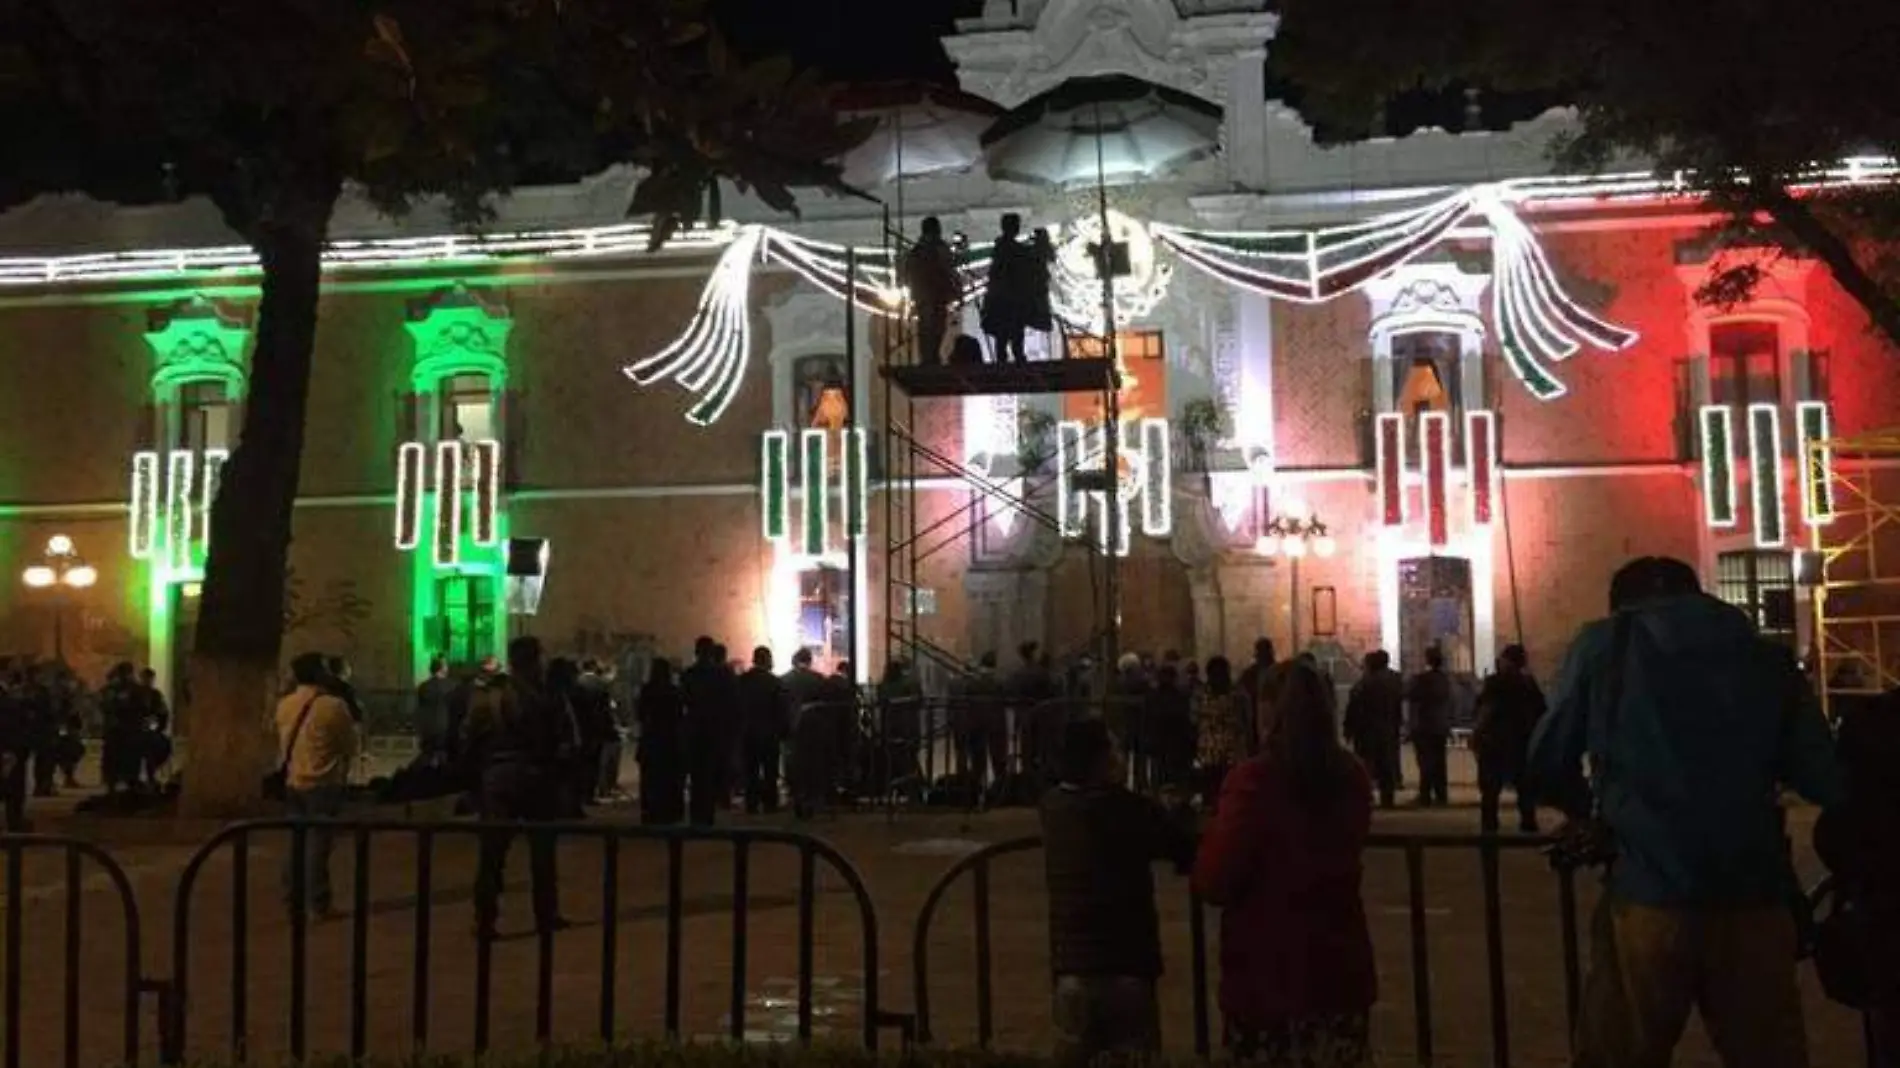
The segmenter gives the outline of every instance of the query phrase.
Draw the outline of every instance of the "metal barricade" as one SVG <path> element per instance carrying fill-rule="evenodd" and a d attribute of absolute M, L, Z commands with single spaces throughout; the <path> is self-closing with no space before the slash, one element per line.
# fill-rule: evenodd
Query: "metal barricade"
<path fill-rule="evenodd" d="M 348 902 L 348 1053 L 355 1059 L 370 1053 L 371 846 L 394 837 L 413 839 L 414 917 L 410 935 L 407 1041 L 416 1052 L 430 1047 L 432 986 L 436 979 L 432 932 L 436 893 L 443 883 L 436 866 L 439 843 L 457 837 L 546 835 L 558 842 L 591 841 L 601 850 L 598 997 L 592 1036 L 605 1043 L 622 1037 L 617 1026 L 622 845 L 630 841 L 659 841 L 665 845 L 664 1034 L 682 1038 L 682 972 L 686 962 L 684 860 L 689 845 L 718 843 L 731 849 L 731 958 L 727 1036 L 737 1041 L 747 1035 L 747 967 L 752 853 L 760 845 L 795 849 L 798 860 L 796 1038 L 808 1042 L 813 1034 L 814 913 L 820 860 L 840 878 L 854 901 L 862 939 L 861 1038 L 875 1049 L 880 1029 L 894 1027 L 909 1035 L 908 1018 L 884 1012 L 878 994 L 878 924 L 868 892 L 857 869 L 833 847 L 808 835 L 764 829 L 716 829 L 550 824 L 417 823 L 397 821 L 270 821 L 246 822 L 227 828 L 195 852 L 180 876 L 173 920 L 173 969 L 176 992 L 167 1029 L 166 1063 L 183 1063 L 192 1034 L 192 1015 L 212 993 L 191 988 L 194 942 L 193 906 L 213 857 L 230 854 L 232 927 L 228 989 L 229 1031 L 223 1054 L 240 1063 L 250 1057 L 252 948 L 248 906 L 256 839 L 264 835 L 289 835 L 292 884 L 303 885 L 307 835 L 328 830 L 354 857 L 352 884 L 338 895 Z M 310 1053 L 310 919 L 294 909 L 288 924 L 288 1056 L 299 1061 Z M 478 1054 L 490 1048 L 496 939 L 479 935 L 474 938 L 472 1050 Z M 542 1043 L 553 1040 L 555 935 L 541 930 L 534 974 L 534 1038 Z M 375 998 L 380 1008 L 401 997 L 394 992 Z"/>
<path fill-rule="evenodd" d="M 0 1019 L 5 1035 L 0 1044 L 0 1063 L 6 1068 L 57 1063 L 79 1068 L 86 1042 L 100 1043 L 113 1062 L 136 1065 L 140 1054 L 140 997 L 149 992 L 165 1000 L 165 984 L 147 982 L 141 973 L 142 934 L 139 911 L 129 879 L 119 863 L 98 846 L 71 838 L 30 835 L 0 835 L 0 857 L 4 857 L 4 974 L 0 976 Z M 104 954 L 113 978 L 108 985 L 87 982 L 86 870 L 89 865 L 102 875 L 111 899 L 105 906 L 124 928 L 118 945 Z M 35 920 L 31 935 L 50 937 L 56 929 L 62 969 L 60 986 L 47 982 L 51 969 L 37 966 L 31 973 L 23 966 L 29 934 L 26 916 L 30 902 L 60 902 L 63 922 L 57 926 Z M 22 1026 L 28 1017 L 24 997 L 29 982 L 35 991 L 58 991 L 58 1014 L 35 1005 L 30 1032 Z M 42 857 L 51 858 L 54 881 L 43 888 L 27 886 L 27 863 Z M 37 1044 L 30 1051 L 25 1044 L 29 1034 L 36 1039 L 57 1035 L 58 1056 Z"/>
<path fill-rule="evenodd" d="M 1503 853 L 1541 850 L 1550 840 L 1534 836 L 1428 835 L 1374 834 L 1367 841 L 1369 851 L 1393 851 L 1402 855 L 1406 871 L 1408 929 L 1415 1046 L 1419 1065 L 1434 1063 L 1434 1043 L 1432 975 L 1427 937 L 1426 858 L 1427 852 L 1468 852 L 1477 854 L 1484 902 L 1484 947 L 1490 1029 L 1491 1063 L 1501 1068 L 1510 1065 L 1509 982 L 1505 972 L 1499 859 Z M 945 896 L 966 874 L 972 878 L 976 1000 L 976 1044 L 988 1048 L 995 1035 L 992 965 L 991 868 L 998 858 L 1040 850 L 1042 839 L 1027 837 L 994 844 L 959 860 L 934 885 L 924 901 L 914 930 L 912 952 L 915 1014 L 919 1041 L 936 1039 L 932 1016 L 930 945 L 933 926 Z M 1205 1057 L 1213 1052 L 1214 1025 L 1204 907 L 1191 894 L 1187 910 L 1193 1035 L 1195 1054 Z M 1555 873 L 1567 1022 L 1574 1031 L 1581 988 L 1581 958 L 1574 874 Z"/>

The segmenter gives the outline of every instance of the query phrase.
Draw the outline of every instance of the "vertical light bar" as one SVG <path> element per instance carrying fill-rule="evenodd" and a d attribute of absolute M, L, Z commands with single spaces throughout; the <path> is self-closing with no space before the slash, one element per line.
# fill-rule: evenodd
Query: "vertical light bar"
<path fill-rule="evenodd" d="M 842 484 L 841 491 L 844 509 L 845 534 L 851 539 L 862 539 L 868 532 L 868 448 L 866 431 L 859 426 L 843 430 Z"/>
<path fill-rule="evenodd" d="M 1786 544 L 1784 497 L 1782 481 L 1781 430 L 1778 406 L 1771 403 L 1755 403 L 1748 407 L 1751 483 L 1755 539 L 1759 548 L 1776 548 Z"/>
<path fill-rule="evenodd" d="M 438 567 L 459 564 L 462 531 L 463 461 L 461 442 L 452 440 L 438 442 L 435 449 L 434 466 L 435 527 L 433 541 L 433 561 Z"/>
<path fill-rule="evenodd" d="M 1705 519 L 1709 528 L 1732 529 L 1737 523 L 1737 482 L 1734 469 L 1733 419 L 1730 407 L 1719 405 L 1705 405 L 1699 410 Z"/>
<path fill-rule="evenodd" d="M 1057 424 L 1056 441 L 1057 497 L 1060 534 L 1065 538 L 1079 537 L 1083 533 L 1086 521 L 1087 502 L 1085 497 L 1079 499 L 1074 489 L 1074 471 L 1085 459 L 1086 428 L 1081 421 L 1065 420 Z"/>
<path fill-rule="evenodd" d="M 1144 475 L 1141 486 L 1142 500 L 1142 529 L 1147 536 L 1159 538 L 1169 536 L 1172 531 L 1172 500 L 1171 427 L 1167 419 L 1154 418 L 1141 420 L 1139 437 L 1142 445 Z"/>
<path fill-rule="evenodd" d="M 784 430 L 771 430 L 764 433 L 761 442 L 761 491 L 762 535 L 768 541 L 777 542 L 786 538 L 788 521 L 788 490 L 789 436 Z"/>
<path fill-rule="evenodd" d="M 1425 412 L 1420 415 L 1421 442 L 1425 479 L 1425 494 L 1430 542 L 1433 546 L 1445 546 L 1449 540 L 1448 490 L 1449 472 L 1449 418 L 1444 412 Z"/>
<path fill-rule="evenodd" d="M 419 544 L 427 479 L 427 447 L 420 442 L 405 442 L 399 448 L 397 456 L 397 481 L 396 512 L 394 536 L 396 548 L 401 551 L 414 550 Z"/>
<path fill-rule="evenodd" d="M 211 521 L 213 510 L 221 484 L 221 470 L 229 458 L 229 451 L 224 449 L 207 449 L 202 456 L 199 487 L 200 507 L 199 523 L 201 547 L 208 552 L 211 530 Z"/>
<path fill-rule="evenodd" d="M 501 445 L 492 439 L 472 443 L 474 484 L 473 491 L 474 512 L 471 523 L 471 539 L 476 546 L 494 547 L 499 541 L 498 515 L 501 480 Z"/>
<path fill-rule="evenodd" d="M 164 558 L 170 568 L 185 569 L 191 565 L 191 546 L 195 527 L 192 494 L 195 454 L 189 450 L 173 450 L 168 454 L 165 516 L 166 542 Z"/>
<path fill-rule="evenodd" d="M 1375 452 L 1377 481 L 1383 525 L 1390 527 L 1402 526 L 1406 520 L 1406 500 L 1404 484 L 1406 457 L 1403 415 L 1397 413 L 1381 413 L 1376 419 Z"/>
<path fill-rule="evenodd" d="M 1818 444 L 1831 438 L 1831 420 L 1828 403 L 1821 401 L 1807 401 L 1797 404 L 1803 519 L 1809 526 L 1824 526 L 1834 519 L 1831 450 Z"/>
<path fill-rule="evenodd" d="M 825 554 L 829 521 L 828 506 L 828 431 L 822 428 L 811 428 L 800 431 L 802 506 L 801 535 L 802 550 L 806 555 L 816 556 Z"/>
<path fill-rule="evenodd" d="M 1472 524 L 1476 527 L 1488 527 L 1495 521 L 1498 479 L 1498 453 L 1495 413 L 1489 410 L 1475 410 L 1466 413 L 1466 446 L 1470 483 Z"/>
<path fill-rule="evenodd" d="M 146 560 L 152 557 L 156 541 L 160 469 L 159 456 L 155 451 L 141 451 L 134 454 L 132 461 L 130 492 L 129 541 L 129 553 L 135 559 Z"/>

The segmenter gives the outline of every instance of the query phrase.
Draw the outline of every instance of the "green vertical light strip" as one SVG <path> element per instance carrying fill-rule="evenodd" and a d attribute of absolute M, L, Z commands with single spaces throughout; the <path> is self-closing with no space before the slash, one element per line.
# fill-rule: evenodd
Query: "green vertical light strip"
<path fill-rule="evenodd" d="M 788 487 L 789 435 L 783 430 L 769 430 L 763 435 L 761 441 L 761 496 L 762 532 L 764 539 L 773 543 L 787 538 L 788 514 Z"/>
<path fill-rule="evenodd" d="M 1786 543 L 1786 522 L 1783 499 L 1780 412 L 1773 403 L 1752 404 L 1748 410 L 1752 500 L 1756 545 L 1761 548 L 1778 548 Z"/>
<path fill-rule="evenodd" d="M 826 550 L 828 524 L 828 432 L 820 428 L 802 430 L 800 438 L 802 499 L 802 551 L 809 556 L 823 555 Z"/>
<path fill-rule="evenodd" d="M 458 441 L 437 442 L 434 459 L 434 494 L 436 511 L 435 518 L 433 559 L 437 566 L 451 566 L 460 563 L 463 507 L 462 448 Z"/>
<path fill-rule="evenodd" d="M 1831 451 L 1823 445 L 1831 437 L 1830 414 L 1827 402 L 1806 401 L 1797 406 L 1804 522 L 1812 526 L 1826 525 L 1834 518 Z"/>
<path fill-rule="evenodd" d="M 419 442 L 406 442 L 399 447 L 397 459 L 397 487 L 394 537 L 395 547 L 400 551 L 411 551 L 418 547 L 424 523 L 424 507 L 427 497 L 427 448 Z"/>
<path fill-rule="evenodd" d="M 1727 406 L 1708 405 L 1699 411 L 1702 451 L 1702 476 L 1706 524 L 1714 529 L 1731 528 L 1737 524 L 1737 491 L 1733 460 L 1734 452 L 1732 414 Z"/>
<path fill-rule="evenodd" d="M 495 547 L 499 542 L 498 519 L 498 503 L 501 486 L 501 445 L 492 439 L 471 443 L 475 481 L 473 489 L 473 512 L 471 526 L 471 540 L 478 547 Z"/>
<path fill-rule="evenodd" d="M 860 539 L 866 536 L 868 529 L 868 449 L 865 429 L 854 427 L 844 430 L 843 480 L 842 493 L 844 502 L 846 534 L 850 539 Z"/>
<path fill-rule="evenodd" d="M 208 555 L 213 507 L 221 486 L 221 471 L 229 456 L 228 451 L 223 449 L 207 449 L 201 457 L 198 493 L 200 501 L 198 523 L 200 534 L 195 550 L 194 566 L 202 568 Z"/>

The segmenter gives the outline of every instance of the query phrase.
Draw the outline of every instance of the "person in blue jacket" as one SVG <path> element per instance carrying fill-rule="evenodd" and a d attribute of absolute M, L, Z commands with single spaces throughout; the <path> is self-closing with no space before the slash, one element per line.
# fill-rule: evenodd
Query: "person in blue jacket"
<path fill-rule="evenodd" d="M 1592 955 L 1572 1063 L 1583 1068 L 1644 1068 L 1667 1065 L 1692 1008 L 1698 1011 L 1726 1067 L 1803 1068 L 1808 1062 L 1796 977 L 1799 931 L 1793 902 L 1801 895 L 1788 851 L 1779 793 L 1783 786 L 1824 807 L 1841 801 L 1844 787 L 1827 726 L 1791 652 L 1761 638 L 1741 610 L 1701 592 L 1694 570 L 1680 560 L 1647 557 L 1623 566 L 1610 585 L 1611 618 L 1588 624 L 1574 641 L 1554 686 L 1552 708 L 1532 737 L 1528 768 L 1544 799 L 1577 819 L 1592 811 L 1612 842 L 1606 890 L 1592 923 Z M 1587 755 L 1592 771 L 1587 783 L 1580 770 Z"/>

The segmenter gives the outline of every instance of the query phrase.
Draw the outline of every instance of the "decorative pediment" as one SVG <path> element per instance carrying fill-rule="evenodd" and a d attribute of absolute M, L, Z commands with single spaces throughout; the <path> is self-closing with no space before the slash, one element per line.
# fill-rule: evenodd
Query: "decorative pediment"
<path fill-rule="evenodd" d="M 1377 337 L 1421 330 L 1440 330 L 1481 335 L 1485 332 L 1482 297 L 1491 280 L 1487 273 L 1468 273 L 1452 262 L 1416 262 L 1405 265 L 1367 284 L 1365 290 L 1372 314 L 1371 335 Z"/>
<path fill-rule="evenodd" d="M 463 373 L 488 375 L 499 389 L 507 376 L 506 349 L 513 323 L 511 310 L 504 303 L 459 282 L 409 304 L 405 326 L 415 343 L 415 361 L 411 377 L 418 391 L 428 390 L 446 376 Z"/>
<path fill-rule="evenodd" d="M 1172 0 L 1050 0 L 1011 19 L 987 9 L 984 17 L 963 23 L 966 32 L 945 39 L 945 46 L 958 66 L 962 88 L 1010 108 L 1078 76 L 1125 74 L 1218 102 L 1226 95 L 1224 79 L 1216 75 L 1214 59 L 1221 53 L 1224 35 L 1209 36 L 1193 24 L 1200 20 L 1182 17 Z M 1254 16 L 1263 21 L 1251 46 L 1259 48 L 1271 33 L 1273 16 L 1262 13 Z M 1234 15 L 1214 16 L 1225 23 Z"/>
<path fill-rule="evenodd" d="M 196 295 L 148 313 L 148 328 L 144 336 L 156 359 L 152 382 L 154 391 L 163 391 L 186 382 L 210 380 L 226 382 L 233 397 L 243 394 L 246 372 L 246 356 L 252 332 L 249 321 L 239 313 L 224 310 L 203 295 Z"/>

